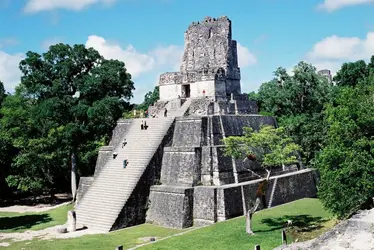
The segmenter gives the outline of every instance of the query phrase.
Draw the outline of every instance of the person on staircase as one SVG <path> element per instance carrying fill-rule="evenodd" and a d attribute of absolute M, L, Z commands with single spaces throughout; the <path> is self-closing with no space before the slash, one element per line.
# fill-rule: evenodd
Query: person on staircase
<path fill-rule="evenodd" d="M 122 143 L 122 148 L 127 145 L 127 142 L 125 138 Z"/>
<path fill-rule="evenodd" d="M 167 117 L 167 112 L 168 112 L 166 108 L 165 107 L 164 113 L 164 117 Z"/>
<path fill-rule="evenodd" d="M 145 120 L 144 122 L 144 130 L 147 130 L 148 127 Z"/>
<path fill-rule="evenodd" d="M 142 121 L 141 124 L 141 130 L 144 130 L 144 121 Z"/>

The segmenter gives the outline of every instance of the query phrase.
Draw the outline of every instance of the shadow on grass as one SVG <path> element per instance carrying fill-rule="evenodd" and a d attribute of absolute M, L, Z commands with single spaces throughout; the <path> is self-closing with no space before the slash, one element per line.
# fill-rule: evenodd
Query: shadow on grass
<path fill-rule="evenodd" d="M 261 223 L 265 224 L 271 228 L 267 230 L 259 230 L 255 232 L 266 232 L 273 231 L 281 229 L 286 228 L 288 220 L 292 221 L 292 225 L 290 227 L 294 229 L 298 232 L 308 232 L 319 229 L 323 227 L 321 224 L 329 220 L 325 219 L 321 218 L 323 217 L 315 217 L 308 215 L 298 215 L 296 216 L 287 216 L 275 218 L 269 218 L 261 220 Z"/>
<path fill-rule="evenodd" d="M 40 214 L 38 215 L 27 215 L 11 217 L 1 217 L 0 220 L 0 230 L 22 230 L 29 229 L 34 226 L 52 221 L 51 217 L 47 214 Z"/>

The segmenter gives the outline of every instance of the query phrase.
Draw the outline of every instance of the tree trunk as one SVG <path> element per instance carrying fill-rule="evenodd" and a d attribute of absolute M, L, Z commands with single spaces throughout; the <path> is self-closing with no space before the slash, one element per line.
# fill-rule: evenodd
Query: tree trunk
<path fill-rule="evenodd" d="M 77 189 L 77 185 L 76 174 L 77 170 L 76 161 L 76 155 L 74 151 L 73 151 L 71 155 L 71 189 L 73 202 L 75 202 Z"/>
<path fill-rule="evenodd" d="M 262 201 L 260 197 L 257 197 L 254 205 L 253 208 L 252 208 L 247 211 L 246 218 L 246 233 L 250 235 L 254 235 L 254 233 L 251 228 L 251 224 L 252 220 L 251 220 L 253 215 L 257 210 Z M 265 179 L 268 182 L 270 178 L 271 174 L 271 170 L 265 169 L 267 171 L 267 175 Z M 266 205 L 264 204 L 263 204 L 264 206 Z"/>
<path fill-rule="evenodd" d="M 252 220 L 251 220 L 253 215 L 257 209 L 261 202 L 260 198 L 256 198 L 255 204 L 253 208 L 248 210 L 246 216 L 246 230 L 247 234 L 252 235 L 254 235 L 254 233 L 251 228 L 251 224 Z"/>

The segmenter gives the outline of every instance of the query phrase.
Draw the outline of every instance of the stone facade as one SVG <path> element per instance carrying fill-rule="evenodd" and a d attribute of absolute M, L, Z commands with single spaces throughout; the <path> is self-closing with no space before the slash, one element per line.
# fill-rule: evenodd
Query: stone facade
<path fill-rule="evenodd" d="M 246 169 L 250 168 L 261 175 L 266 175 L 265 171 L 253 162 L 249 165 L 241 160 L 236 160 L 223 154 L 223 137 L 243 135 L 243 127 L 250 127 L 257 131 L 264 124 L 276 126 L 275 118 L 258 115 L 226 115 L 221 116 L 181 117 L 176 119 L 172 142 L 170 147 L 165 147 L 162 161 L 160 185 L 152 186 L 150 194 L 150 205 L 147 215 L 147 221 L 169 227 L 182 228 L 225 220 L 237 216 L 243 215 L 246 210 L 255 199 L 255 195 L 259 179 Z M 300 198 L 316 196 L 316 179 L 312 170 L 299 170 L 303 166 L 291 166 L 284 170 L 280 168 L 274 170 L 272 179 L 269 184 L 267 199 L 270 206 L 281 204 Z"/>
<path fill-rule="evenodd" d="M 325 77 L 331 85 L 332 83 L 332 76 L 331 71 L 327 69 L 323 69 L 323 70 L 318 71 L 318 75 L 319 73 L 320 75 Z"/>
<path fill-rule="evenodd" d="M 250 127 L 257 131 L 263 125 L 277 126 L 275 118 L 259 115 L 256 102 L 249 100 L 247 94 L 241 94 L 240 85 L 240 71 L 237 60 L 237 44 L 231 37 L 231 21 L 226 17 L 216 18 L 206 18 L 201 22 L 190 25 L 185 35 L 185 50 L 179 72 L 167 73 L 160 75 L 160 100 L 149 108 L 149 122 L 162 116 L 166 108 L 169 116 L 173 117 L 173 122 L 156 151 L 149 156 L 151 160 L 137 180 L 137 184 L 128 198 L 122 202 L 123 208 L 111 229 L 112 230 L 144 223 L 145 221 L 173 228 L 184 228 L 196 225 L 208 224 L 243 215 L 252 204 L 260 180 L 247 169 L 255 171 L 259 175 L 266 175 L 265 171 L 256 163 L 246 163 L 241 160 L 236 160 L 223 154 L 224 146 L 223 139 L 230 136 L 243 136 L 243 127 Z M 266 195 L 268 207 L 274 206 L 302 198 L 316 196 L 316 184 L 318 180 L 314 170 L 305 170 L 302 165 L 274 169 Z M 112 139 L 108 146 L 102 147 L 99 152 L 94 176 L 81 178 L 78 191 L 78 202 L 101 172 L 126 133 L 127 134 L 132 120 L 119 120 L 114 130 Z M 190 98 L 182 98 L 182 91 L 189 90 Z"/>
<path fill-rule="evenodd" d="M 178 96 L 195 98 L 204 97 L 210 97 L 216 99 L 225 98 L 232 93 L 237 94 L 241 94 L 240 77 L 240 68 L 238 67 L 237 44 L 235 40 L 232 40 L 232 34 L 231 21 L 226 17 L 215 18 L 207 17 L 204 20 L 190 25 L 185 33 L 185 48 L 180 69 L 180 72 L 168 72 L 161 75 L 159 80 L 160 90 L 160 100 L 169 100 L 177 98 Z"/>

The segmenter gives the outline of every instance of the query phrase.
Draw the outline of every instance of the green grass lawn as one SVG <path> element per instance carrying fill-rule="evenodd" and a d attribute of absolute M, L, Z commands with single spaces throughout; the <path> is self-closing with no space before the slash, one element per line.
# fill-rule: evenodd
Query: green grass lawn
<path fill-rule="evenodd" d="M 28 250 L 47 250 L 51 249 L 56 250 L 99 250 L 104 249 L 115 250 L 116 247 L 122 245 L 126 249 L 149 241 L 148 237 L 162 238 L 181 232 L 181 230 L 177 230 L 160 227 L 148 224 L 143 224 L 138 226 L 128 228 L 106 234 L 88 235 L 77 238 L 46 240 L 40 240 L 26 241 L 14 243 L 8 242 L 12 244 L 5 250 L 21 249 Z"/>
<path fill-rule="evenodd" d="M 47 228 L 53 226 L 63 224 L 67 221 L 67 212 L 73 208 L 72 204 L 64 205 L 54 209 L 48 211 L 35 213 L 22 213 L 4 212 L 0 212 L 0 233 L 21 232 L 28 230 L 39 230 Z"/>
<path fill-rule="evenodd" d="M 330 228 L 334 225 L 335 219 L 327 212 L 323 209 L 322 205 L 318 199 L 305 199 L 273 208 L 257 212 L 253 217 L 253 229 L 256 235 L 252 236 L 245 235 L 245 217 L 237 218 L 192 231 L 179 236 L 174 237 L 142 247 L 141 249 L 234 249 L 253 249 L 255 244 L 260 244 L 262 250 L 273 249 L 281 244 L 281 231 L 285 222 L 289 219 L 293 221 L 294 227 L 288 231 L 288 236 L 299 241 L 311 239 L 317 236 Z M 35 239 L 32 241 L 26 241 L 14 243 L 8 241 L 12 245 L 6 248 L 8 250 L 18 249 L 33 250 L 45 250 L 50 249 L 59 250 L 78 249 L 82 250 L 95 249 L 99 250 L 104 249 L 114 250 L 117 246 L 122 245 L 126 249 L 138 245 L 148 240 L 143 237 L 155 237 L 158 239 L 181 232 L 181 230 L 168 229 L 148 224 L 142 225 L 121 230 L 107 234 L 91 235 L 83 236 L 79 238 L 51 240 L 43 240 Z M 62 215 L 66 220 L 65 211 Z"/>
<path fill-rule="evenodd" d="M 323 209 L 322 205 L 318 199 L 304 199 L 298 201 L 280 206 L 270 209 L 260 211 L 253 216 L 253 225 L 254 236 L 248 236 L 245 232 L 245 218 L 243 217 L 233 219 L 194 231 L 187 233 L 183 235 L 162 241 L 146 246 L 140 249 L 199 249 L 233 249 L 237 250 L 242 249 L 253 249 L 256 244 L 260 245 L 262 249 L 266 250 L 275 248 L 281 244 L 281 234 L 284 224 L 288 220 L 293 220 L 293 228 L 289 230 L 288 235 L 294 240 L 298 239 L 299 241 L 311 239 L 321 234 L 333 226 L 335 221 L 331 215 Z"/>

